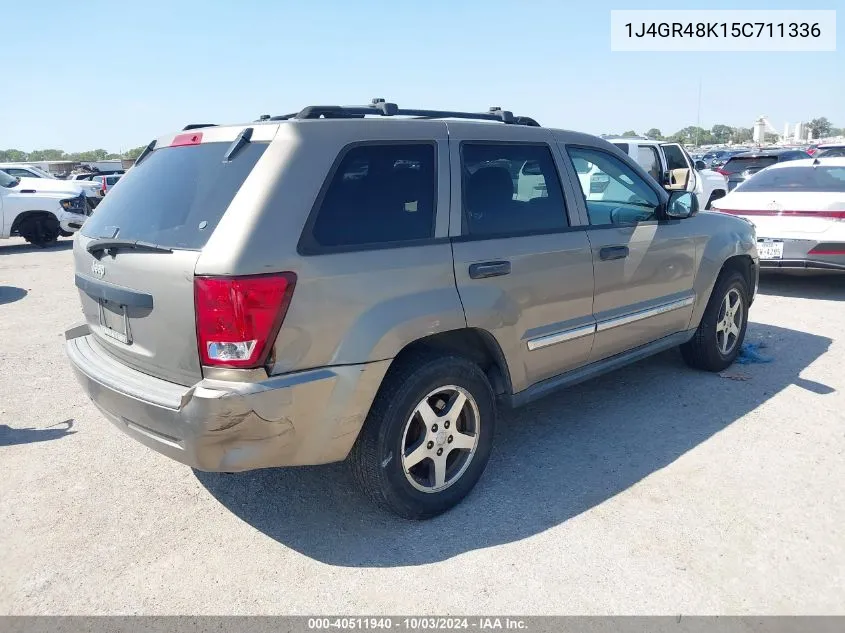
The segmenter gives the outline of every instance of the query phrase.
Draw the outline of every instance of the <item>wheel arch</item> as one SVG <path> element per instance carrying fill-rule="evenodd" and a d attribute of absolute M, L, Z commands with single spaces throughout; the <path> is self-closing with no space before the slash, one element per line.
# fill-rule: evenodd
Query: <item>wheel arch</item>
<path fill-rule="evenodd" d="M 725 197 L 727 194 L 725 190 L 720 188 L 717 188 L 712 191 L 708 200 L 705 207 L 705 210 L 709 210 L 711 207 L 714 201 Z"/>
<path fill-rule="evenodd" d="M 478 364 L 488 377 L 494 392 L 498 396 L 512 394 L 512 385 L 506 359 L 500 345 L 491 333 L 481 328 L 466 327 L 432 334 L 413 341 L 403 347 L 394 359 L 394 363 L 410 355 L 423 351 L 451 353 L 464 357 Z"/>
<path fill-rule="evenodd" d="M 32 219 L 53 219 L 58 225 L 60 221 L 58 217 L 53 212 L 44 210 L 29 210 L 20 213 L 15 217 L 10 230 L 10 236 L 17 234 L 24 223 Z"/>

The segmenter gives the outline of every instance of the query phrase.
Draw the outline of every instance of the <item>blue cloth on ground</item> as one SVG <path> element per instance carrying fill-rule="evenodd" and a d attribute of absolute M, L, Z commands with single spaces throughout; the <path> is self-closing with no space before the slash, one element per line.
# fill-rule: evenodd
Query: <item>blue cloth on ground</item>
<path fill-rule="evenodd" d="M 750 343 L 746 342 L 742 346 L 738 357 L 737 357 L 735 362 L 739 364 L 764 363 L 772 362 L 772 358 L 761 355 L 758 350 L 763 346 L 762 343 Z"/>

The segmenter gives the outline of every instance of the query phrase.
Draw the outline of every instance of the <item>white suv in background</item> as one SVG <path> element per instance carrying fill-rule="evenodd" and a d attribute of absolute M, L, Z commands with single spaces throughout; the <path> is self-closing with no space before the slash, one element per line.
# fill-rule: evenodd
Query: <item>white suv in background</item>
<path fill-rule="evenodd" d="M 659 183 L 668 190 L 683 190 L 695 193 L 701 209 L 710 209 L 713 201 L 725 196 L 728 190 L 725 176 L 706 168 L 704 161 L 693 161 L 681 144 L 640 138 L 610 138 L 606 139 L 632 158 Z"/>
<path fill-rule="evenodd" d="M 41 190 L 32 189 L 30 183 L 37 180 L 32 178 L 23 179 L 0 170 L 0 238 L 19 236 L 36 246 L 43 247 L 55 242 L 59 235 L 69 236 L 81 228 L 86 219 L 89 208 L 84 195 L 80 192 Z"/>
<path fill-rule="evenodd" d="M 0 169 L 8 174 L 8 175 L 26 179 L 34 178 L 61 183 L 65 190 L 76 188 L 84 192 L 90 207 L 92 208 L 96 207 L 101 198 L 100 188 L 98 184 L 79 180 L 64 181 L 41 169 L 33 165 L 20 164 L 14 163 L 0 163 Z"/>

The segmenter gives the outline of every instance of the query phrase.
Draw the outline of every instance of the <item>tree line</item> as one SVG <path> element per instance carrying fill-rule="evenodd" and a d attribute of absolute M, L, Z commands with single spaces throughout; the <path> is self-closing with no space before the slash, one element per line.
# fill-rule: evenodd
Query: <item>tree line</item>
<path fill-rule="evenodd" d="M 716 124 L 710 130 L 695 126 L 688 126 L 669 136 L 664 136 L 659 128 L 650 128 L 643 135 L 656 140 L 663 140 L 701 145 L 736 143 L 741 144 L 753 140 L 753 130 L 749 127 L 734 127 L 722 124 Z M 15 149 L 0 150 L 0 162 L 71 161 L 82 162 L 124 158 L 135 159 L 146 147 L 142 145 L 119 154 L 100 149 L 71 153 L 56 149 L 45 149 L 26 152 Z M 811 120 L 807 125 L 812 132 L 815 139 L 833 136 L 845 136 L 845 128 L 836 128 L 825 116 Z M 621 134 L 626 137 L 639 136 L 635 130 L 627 130 Z M 766 142 L 777 142 L 777 135 L 766 133 Z"/>
<path fill-rule="evenodd" d="M 23 162 L 56 161 L 88 162 L 111 159 L 136 158 L 146 146 L 139 146 L 121 154 L 111 153 L 104 149 L 98 149 L 81 152 L 70 153 L 57 149 L 44 149 L 27 152 L 15 149 L 0 150 L 0 162 Z"/>
<path fill-rule="evenodd" d="M 741 144 L 753 140 L 753 129 L 749 127 L 734 127 L 722 124 L 716 124 L 710 130 L 696 126 L 688 126 L 669 136 L 664 136 L 659 128 L 652 128 L 643 133 L 646 137 L 653 139 L 702 145 L 737 143 Z M 814 139 L 845 135 L 845 128 L 837 128 L 825 117 L 820 117 L 807 123 L 807 127 L 812 130 Z M 777 142 L 778 136 L 774 134 L 766 133 L 766 142 Z M 627 137 L 639 135 L 633 130 L 627 130 L 621 135 Z"/>

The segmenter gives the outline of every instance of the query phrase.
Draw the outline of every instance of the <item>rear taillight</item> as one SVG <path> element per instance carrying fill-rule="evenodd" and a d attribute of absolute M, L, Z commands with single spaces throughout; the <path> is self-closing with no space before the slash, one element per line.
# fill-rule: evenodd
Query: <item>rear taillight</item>
<path fill-rule="evenodd" d="M 259 367 L 266 362 L 272 348 L 273 342 L 285 317 L 294 289 L 296 278 L 294 273 L 283 273 L 237 277 L 196 277 L 194 281 L 197 337 L 200 356 L 203 365 L 220 367 L 249 368 Z"/>
<path fill-rule="evenodd" d="M 810 250 L 808 254 L 817 255 L 835 255 L 840 256 L 845 255 L 845 243 L 820 243 Z"/>
<path fill-rule="evenodd" d="M 721 168 L 716 168 L 715 171 L 720 174 L 727 177 L 731 174 L 723 169 L 724 168 L 719 167 Z"/>

